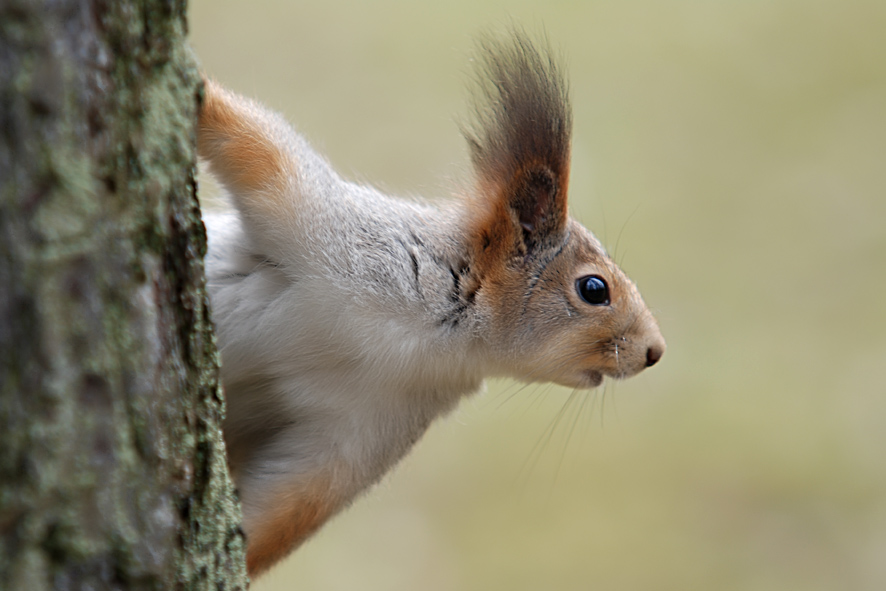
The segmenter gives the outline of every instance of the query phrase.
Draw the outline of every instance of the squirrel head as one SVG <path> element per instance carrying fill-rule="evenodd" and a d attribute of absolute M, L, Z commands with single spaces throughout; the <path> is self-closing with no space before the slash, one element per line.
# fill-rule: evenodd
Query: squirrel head
<path fill-rule="evenodd" d="M 465 131 L 477 179 L 466 213 L 473 285 L 469 290 L 484 321 L 483 339 L 503 372 L 527 381 L 550 381 L 571 387 L 586 388 L 598 386 L 605 375 L 618 378 L 630 376 L 659 361 L 666 347 L 656 322 L 633 283 L 607 255 L 598 240 L 587 229 L 569 217 L 567 207 L 571 135 L 571 114 L 567 85 L 549 48 L 537 49 L 524 33 L 516 31 L 509 42 L 487 39 L 481 43 L 475 124 Z"/>

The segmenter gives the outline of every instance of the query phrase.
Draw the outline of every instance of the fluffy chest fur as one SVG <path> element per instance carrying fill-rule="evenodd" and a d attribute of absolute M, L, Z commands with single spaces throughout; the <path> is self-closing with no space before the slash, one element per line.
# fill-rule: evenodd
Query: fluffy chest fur
<path fill-rule="evenodd" d="M 276 260 L 260 251 L 246 233 L 238 216 L 229 213 L 206 216 L 209 243 L 207 273 L 223 361 L 223 378 L 230 408 L 224 430 L 231 450 L 231 463 L 242 489 L 252 481 L 283 473 L 309 479 L 329 465 L 336 466 L 335 480 L 343 498 L 375 481 L 400 459 L 434 419 L 452 408 L 462 395 L 480 388 L 481 376 L 489 373 L 477 351 L 477 334 L 482 331 L 483 320 L 460 303 L 459 273 L 448 259 L 460 257 L 451 240 L 429 229 L 445 226 L 445 213 L 409 204 L 391 203 L 383 212 L 384 222 L 377 211 L 365 213 L 359 208 L 362 198 L 379 198 L 364 192 L 353 195 L 347 215 L 339 218 L 335 239 L 352 247 L 325 251 L 322 256 Z"/>

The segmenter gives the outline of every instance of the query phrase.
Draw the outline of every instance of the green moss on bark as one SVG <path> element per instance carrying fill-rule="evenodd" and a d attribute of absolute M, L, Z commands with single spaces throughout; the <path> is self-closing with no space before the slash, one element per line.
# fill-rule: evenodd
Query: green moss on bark
<path fill-rule="evenodd" d="M 0 11 L 0 288 L 0 588 L 33 590 L 70 587 L 146 589 L 240 589 L 246 587 L 239 508 L 226 468 L 220 426 L 224 406 L 218 383 L 218 362 L 203 276 L 204 232 L 194 192 L 195 130 L 199 77 L 185 45 L 184 2 L 132 1 L 82 3 L 69 0 L 46 5 L 10 1 Z"/>

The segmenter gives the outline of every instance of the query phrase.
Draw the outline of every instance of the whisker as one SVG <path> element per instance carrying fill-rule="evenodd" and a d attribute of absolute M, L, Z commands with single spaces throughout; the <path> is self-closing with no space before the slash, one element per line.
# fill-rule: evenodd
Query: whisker
<path fill-rule="evenodd" d="M 518 478 L 528 481 L 528 479 L 534 471 L 544 451 L 548 446 L 558 426 L 575 399 L 575 394 L 578 390 L 573 390 L 547 427 L 531 450 L 519 472 Z"/>
<path fill-rule="evenodd" d="M 635 208 L 625 221 L 622 226 L 620 230 L 617 238 L 615 247 L 615 251 L 612 258 L 616 261 L 616 264 L 620 267 L 622 266 L 622 262 L 618 254 L 618 250 L 620 242 L 622 235 L 628 224 L 640 208 L 643 203 L 638 203 Z"/>
<path fill-rule="evenodd" d="M 570 397 L 571 399 L 574 395 L 579 401 L 578 408 L 570 425 L 566 434 L 562 452 L 554 474 L 554 483 L 556 483 L 564 460 L 568 451 L 570 442 L 581 417 L 584 406 L 587 399 L 586 392 L 574 388 Z"/>

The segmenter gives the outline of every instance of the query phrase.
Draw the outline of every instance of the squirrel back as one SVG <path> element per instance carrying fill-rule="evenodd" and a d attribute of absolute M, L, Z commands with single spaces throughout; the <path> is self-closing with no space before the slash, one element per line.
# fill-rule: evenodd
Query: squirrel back
<path fill-rule="evenodd" d="M 537 48 L 520 32 L 507 41 L 486 41 L 481 48 L 482 65 L 475 126 L 466 132 L 476 176 L 470 194 L 438 207 L 389 197 L 372 188 L 343 180 L 280 116 L 206 79 L 197 149 L 229 194 L 235 211 L 207 216 L 209 290 L 219 339 L 228 409 L 224 427 L 231 469 L 242 498 L 250 574 L 256 575 L 278 561 L 391 468 L 408 451 L 435 418 L 451 410 L 462 397 L 479 389 L 485 376 L 509 376 L 529 382 L 554 382 L 575 388 L 596 388 L 605 377 L 626 378 L 659 361 L 666 348 L 655 321 L 635 288 L 590 232 L 567 215 L 571 115 L 565 82 L 549 51 Z"/>

